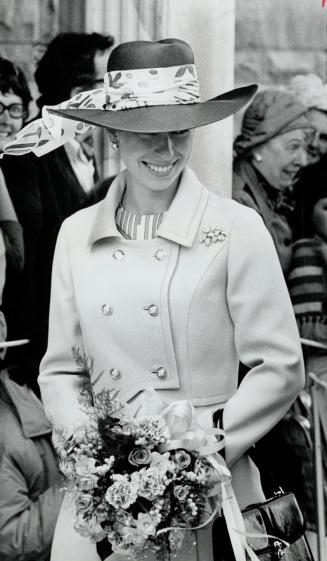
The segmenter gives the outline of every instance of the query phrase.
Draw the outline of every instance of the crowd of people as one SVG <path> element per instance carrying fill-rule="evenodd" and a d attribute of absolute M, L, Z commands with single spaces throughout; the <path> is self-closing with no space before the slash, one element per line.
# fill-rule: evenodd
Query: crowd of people
<path fill-rule="evenodd" d="M 133 330 L 138 321 L 149 335 L 148 317 L 126 319 L 131 309 L 131 293 L 151 318 L 152 313 L 136 283 L 145 283 L 145 271 L 152 278 L 146 252 L 120 277 L 113 267 L 111 276 L 101 275 L 106 269 L 103 239 L 110 227 L 119 242 L 110 249 L 115 261 L 124 260 L 129 240 L 148 241 L 159 265 L 177 242 L 182 248 L 172 285 L 174 303 L 179 315 L 166 344 L 175 346 L 178 365 L 169 367 L 183 373 L 187 361 L 193 361 L 194 376 L 202 359 L 214 379 L 214 361 L 226 368 L 226 379 L 237 364 L 232 388 L 226 381 L 226 394 L 234 394 L 224 411 L 224 427 L 231 443 L 226 451 L 234 470 L 235 492 L 243 506 L 270 495 L 280 486 L 297 494 L 309 530 L 316 531 L 316 513 L 313 483 L 312 422 L 308 383 L 299 395 L 302 384 L 291 317 L 277 315 L 287 308 L 288 289 L 300 337 L 327 345 L 327 87 L 317 75 L 294 76 L 283 88 L 259 89 L 244 112 L 240 131 L 234 142 L 232 198 L 243 206 L 207 199 L 187 166 L 192 142 L 192 129 L 209 122 L 192 120 L 185 131 L 175 115 L 176 127 L 143 132 L 140 123 L 121 128 L 99 119 L 95 124 L 109 129 L 112 147 L 119 150 L 128 174 L 103 183 L 98 173 L 91 129 L 39 158 L 30 153 L 18 157 L 5 154 L 0 162 L 0 287 L 1 302 L 0 339 L 11 344 L 1 349 L 0 404 L 0 557 L 5 561 L 49 560 L 56 521 L 62 504 L 61 479 L 51 439 L 51 426 L 45 414 L 37 380 L 42 356 L 41 375 L 42 396 L 48 415 L 62 421 L 74 411 L 73 376 L 64 374 L 73 370 L 70 348 L 75 343 L 91 351 L 100 370 L 110 369 L 111 382 L 122 378 L 120 369 L 109 361 L 132 366 L 134 361 L 138 386 L 143 388 L 142 368 L 151 369 L 139 356 L 150 351 Z M 56 105 L 79 93 L 101 87 L 114 37 L 96 34 L 64 33 L 53 39 L 38 64 L 34 77 L 40 93 L 37 106 Z M 199 226 L 199 204 L 209 223 L 216 212 L 222 211 L 227 237 L 237 221 L 233 252 L 229 248 L 227 295 L 214 290 L 209 265 L 194 244 L 192 257 L 186 257 L 193 242 L 187 232 Z M 0 57 L 0 151 L 28 123 L 31 94 L 23 72 L 11 61 Z M 143 45 L 133 44 L 133 49 L 115 49 L 111 58 L 111 71 L 160 67 L 158 55 Z M 194 344 L 199 352 L 186 359 L 182 331 L 189 297 L 192 302 Z M 311 350 L 304 355 L 308 367 L 327 383 L 327 350 Z M 111 301 L 102 308 L 104 318 L 115 313 L 112 307 L 123 310 L 120 322 L 114 317 L 113 328 L 104 325 L 101 339 L 99 318 L 92 315 L 106 297 L 104 282 L 108 283 Z M 107 212 L 117 212 L 115 226 L 98 214 L 100 225 L 96 233 L 92 228 L 96 205 L 106 195 Z M 322 398 L 319 406 L 323 430 L 325 478 L 327 474 L 327 400 Z M 174 43 L 174 65 L 193 64 L 186 47 Z M 162 188 L 163 158 L 169 168 L 170 161 L 179 162 L 173 179 Z M 54 268 L 50 326 L 48 334 L 52 266 L 58 234 L 64 221 L 66 225 L 59 237 Z M 163 66 L 172 66 L 168 40 L 160 44 Z M 245 404 L 251 390 L 263 400 L 253 413 Z M 202 338 L 200 305 L 197 285 L 207 306 Z M 220 333 L 214 314 L 217 305 L 225 311 Z M 59 559 L 72 539 L 62 537 L 55 559 Z M 212 414 L 218 406 L 210 395 L 201 398 Z M 92 257 L 86 250 L 89 235 L 98 249 Z M 159 364 L 157 386 L 162 384 L 159 371 L 169 379 L 169 372 Z M 274 375 L 281 370 L 288 380 L 284 387 Z M 228 360 L 214 347 L 221 338 Z M 260 467 L 262 487 L 258 485 L 253 460 Z M 140 171 L 135 162 L 143 153 L 146 164 Z M 123 376 L 122 391 L 127 391 L 132 379 Z M 223 286 L 227 278 L 217 264 L 217 273 Z M 84 306 L 87 291 L 92 292 L 92 305 Z M 112 339 L 114 359 L 105 354 Z M 244 474 L 254 484 L 244 491 Z M 241 423 L 248 429 L 242 432 L 243 444 L 239 444 Z M 167 381 L 165 395 L 175 393 Z M 266 230 L 270 233 L 278 259 L 272 249 Z M 298 379 L 290 383 L 297 363 Z M 61 509 L 61 527 L 68 519 Z M 69 220 L 65 220 L 81 209 L 88 209 Z M 259 236 L 265 249 L 255 247 Z M 258 379 L 267 373 L 262 388 Z M 182 286 L 190 282 L 189 295 Z M 157 356 L 166 356 L 158 345 Z M 242 206 L 255 210 L 247 214 Z M 266 229 L 256 218 L 260 214 Z M 237 404 L 243 403 L 242 415 Z M 201 271 L 207 280 L 202 284 Z"/>

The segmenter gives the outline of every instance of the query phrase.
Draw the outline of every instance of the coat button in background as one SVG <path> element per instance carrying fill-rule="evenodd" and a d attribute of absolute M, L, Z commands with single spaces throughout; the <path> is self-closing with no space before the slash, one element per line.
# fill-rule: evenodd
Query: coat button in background
<path fill-rule="evenodd" d="M 112 315 L 113 313 L 113 307 L 108 304 L 104 304 L 103 306 L 102 304 L 102 311 L 104 315 Z"/>
<path fill-rule="evenodd" d="M 120 261 L 124 259 L 125 255 L 124 251 L 122 250 L 117 250 L 113 252 L 113 256 L 115 260 Z"/>
<path fill-rule="evenodd" d="M 112 379 L 116 380 L 121 378 L 121 374 L 120 370 L 116 368 L 112 368 L 110 371 L 110 375 L 112 378 Z"/>
<path fill-rule="evenodd" d="M 162 380 L 166 379 L 168 375 L 167 370 L 163 367 L 158 367 L 157 369 L 152 371 L 152 373 L 156 374 L 157 378 L 161 380 Z"/>
<path fill-rule="evenodd" d="M 157 249 L 154 255 L 155 257 L 158 261 L 162 261 L 166 258 L 167 254 L 167 250 L 162 248 L 158 248 L 160 249 Z"/>
<path fill-rule="evenodd" d="M 159 314 L 159 310 L 157 305 L 151 304 L 153 305 L 151 305 L 144 307 L 144 310 L 148 311 L 149 315 L 153 316 L 154 317 L 158 315 Z"/>

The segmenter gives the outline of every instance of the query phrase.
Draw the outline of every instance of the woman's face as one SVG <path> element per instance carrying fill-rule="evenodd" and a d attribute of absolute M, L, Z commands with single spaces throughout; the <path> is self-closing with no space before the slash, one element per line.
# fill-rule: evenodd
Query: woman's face
<path fill-rule="evenodd" d="M 180 131 L 157 133 L 136 133 L 120 131 L 116 131 L 116 136 L 118 140 L 121 156 L 126 166 L 131 187 L 140 185 L 143 189 L 147 189 L 151 191 L 163 191 L 172 187 L 177 186 L 178 180 L 181 173 L 188 161 L 191 152 L 193 136 L 193 130 Z"/>
<path fill-rule="evenodd" d="M 23 125 L 23 114 L 19 117 L 11 116 L 16 114 L 20 114 L 22 106 L 22 99 L 11 91 L 4 93 L 0 92 L 0 103 L 2 105 L 7 107 L 12 106 L 11 109 L 12 115 L 10 115 L 9 110 L 5 109 L 0 116 L 0 151 L 2 151 L 5 144 L 13 140 L 15 135 L 20 131 Z M 2 107 L 0 104 L 0 108 L 2 109 Z"/>
<path fill-rule="evenodd" d="M 308 136 L 306 131 L 302 129 L 297 129 L 277 136 L 271 139 L 262 145 L 254 149 L 253 152 L 261 157 L 260 161 L 256 160 L 254 155 L 253 164 L 265 178 L 269 184 L 277 189 L 282 190 L 292 186 L 299 171 L 303 166 L 307 165 L 307 140 Z"/>
<path fill-rule="evenodd" d="M 313 209 L 312 221 L 314 225 L 316 233 L 324 240 L 327 241 L 327 197 L 319 200 L 316 204 Z"/>

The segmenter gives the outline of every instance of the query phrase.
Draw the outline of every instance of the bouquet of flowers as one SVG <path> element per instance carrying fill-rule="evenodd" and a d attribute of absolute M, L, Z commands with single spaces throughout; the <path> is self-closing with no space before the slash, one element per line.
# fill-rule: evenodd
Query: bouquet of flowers
<path fill-rule="evenodd" d="M 80 394 L 80 404 L 90 420 L 89 426 L 81 426 L 68 440 L 61 434 L 60 453 L 60 468 L 70 481 L 69 491 L 73 499 L 74 506 L 75 530 L 95 542 L 108 538 L 113 551 L 136 558 L 147 550 L 153 551 L 161 559 L 181 548 L 186 531 L 206 525 L 220 509 L 220 482 L 228 473 L 227 468 L 217 469 L 218 454 L 214 453 L 216 460 L 212 461 L 210 454 L 203 454 L 203 443 L 207 451 L 212 452 L 212 442 L 209 446 L 199 428 L 194 426 L 193 408 L 189 402 L 178 402 L 159 408 L 158 413 L 150 416 L 131 415 L 128 405 L 118 401 L 117 391 L 105 390 L 95 394 L 88 375 L 93 364 L 77 355 L 77 360 L 81 363 L 86 374 L 86 383 Z M 183 422 L 188 418 L 188 429 Z"/>

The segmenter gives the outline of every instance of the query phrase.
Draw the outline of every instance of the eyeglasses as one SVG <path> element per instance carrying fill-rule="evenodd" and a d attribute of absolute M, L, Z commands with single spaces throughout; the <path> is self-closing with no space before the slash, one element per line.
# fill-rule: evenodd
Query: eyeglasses
<path fill-rule="evenodd" d="M 18 103 L 14 103 L 9 105 L 6 105 L 0 102 L 0 115 L 2 115 L 6 109 L 8 110 L 10 117 L 16 119 L 24 117 L 25 113 L 24 109 L 23 104 Z"/>

